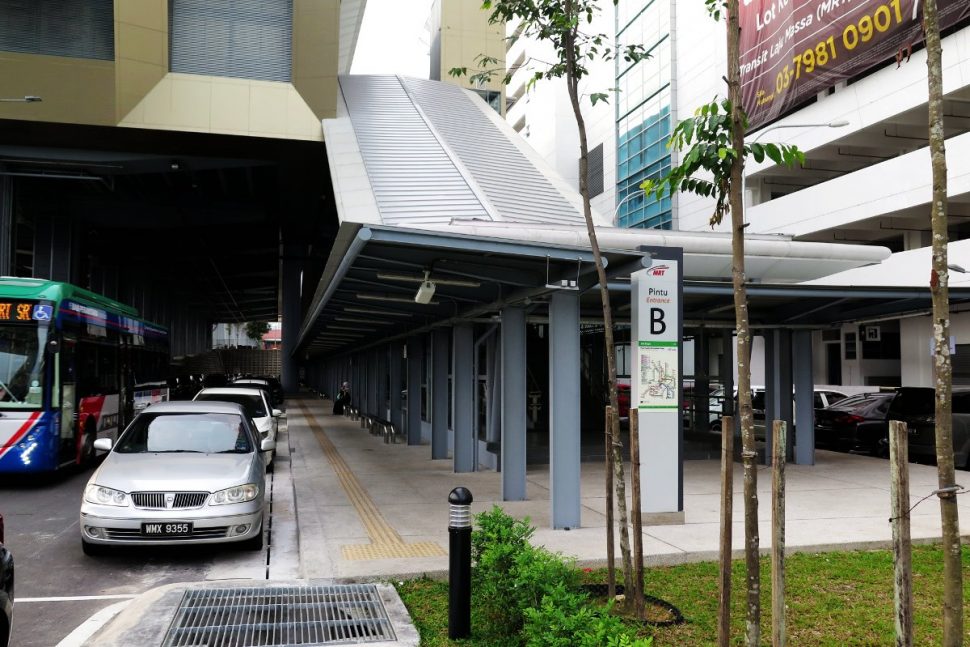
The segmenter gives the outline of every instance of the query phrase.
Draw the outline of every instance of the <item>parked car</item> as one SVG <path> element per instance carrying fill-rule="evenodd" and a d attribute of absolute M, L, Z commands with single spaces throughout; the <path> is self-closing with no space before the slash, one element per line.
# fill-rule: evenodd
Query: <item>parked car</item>
<path fill-rule="evenodd" d="M 284 391 L 281 383 L 278 378 L 270 376 L 265 376 L 264 378 L 269 384 L 272 396 L 271 403 L 275 406 L 279 406 L 283 404 L 285 397 Z"/>
<path fill-rule="evenodd" d="M 172 545 L 232 542 L 253 550 L 262 549 L 265 502 L 265 467 L 261 452 L 276 449 L 272 439 L 262 440 L 245 410 L 238 403 L 194 401 L 190 402 L 163 402 L 150 407 L 133 420 L 113 447 L 109 438 L 95 440 L 96 448 L 110 452 L 91 477 L 83 493 L 80 514 L 80 533 L 84 554 L 97 555 L 113 545 Z"/>
<path fill-rule="evenodd" d="M 193 399 L 197 401 L 214 401 L 233 402 L 242 406 L 255 425 L 260 435 L 261 440 L 269 439 L 276 442 L 278 429 L 278 419 L 283 414 L 280 410 L 272 408 L 268 401 L 266 392 L 260 389 L 230 386 L 226 387 L 201 389 Z M 272 469 L 273 459 L 275 455 L 275 450 L 270 452 L 264 452 L 264 459 L 268 469 Z"/>
<path fill-rule="evenodd" d="M 7 647 L 12 630 L 12 619 L 14 599 L 14 561 L 11 552 L 5 547 L 4 524 L 2 515 L 0 515 L 0 647 Z"/>
<path fill-rule="evenodd" d="M 765 386 L 752 386 L 752 410 L 756 437 L 762 440 L 765 436 L 766 394 Z M 828 389 L 814 389 L 813 404 L 816 414 L 821 409 L 831 405 L 847 397 L 844 393 Z M 725 389 L 721 388 L 711 393 L 710 406 L 711 430 L 720 432 L 720 421 Z M 737 388 L 734 392 L 734 409 L 737 410 Z M 793 413 L 796 412 L 796 404 L 793 398 Z"/>
<path fill-rule="evenodd" d="M 815 445 L 818 447 L 876 454 L 882 450 L 882 439 L 888 437 L 888 425 L 890 406 L 896 396 L 896 392 L 876 392 L 848 396 L 827 407 L 816 410 Z"/>
<path fill-rule="evenodd" d="M 913 414 L 902 418 L 907 424 L 909 453 L 910 459 L 936 461 L 935 389 L 929 388 L 914 390 L 910 397 L 915 401 Z M 970 389 L 954 387 L 951 402 L 952 412 L 951 419 L 955 467 L 963 469 L 970 469 Z"/>
<path fill-rule="evenodd" d="M 268 380 L 261 378 L 255 378 L 250 377 L 246 378 L 237 378 L 231 381 L 229 386 L 253 388 L 257 388 L 266 391 L 267 399 L 273 406 L 277 406 L 277 403 L 274 398 L 272 388 Z"/>

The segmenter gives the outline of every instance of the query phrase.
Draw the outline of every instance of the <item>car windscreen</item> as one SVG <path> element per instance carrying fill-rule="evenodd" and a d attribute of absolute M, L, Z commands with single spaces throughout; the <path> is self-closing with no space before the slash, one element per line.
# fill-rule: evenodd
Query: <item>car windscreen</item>
<path fill-rule="evenodd" d="M 137 417 L 119 440 L 115 450 L 120 453 L 179 453 L 184 452 L 207 453 L 248 453 L 253 451 L 243 420 L 239 415 L 228 413 L 164 413 L 158 414 L 144 413 Z"/>
<path fill-rule="evenodd" d="M 880 417 L 884 415 L 893 396 L 891 393 L 873 393 L 850 396 L 841 400 L 828 408 L 835 410 L 847 411 L 868 417 L 876 416 Z"/>
<path fill-rule="evenodd" d="M 242 405 L 248 416 L 255 418 L 261 418 L 269 415 L 266 411 L 263 402 L 263 398 L 257 395 L 251 395 L 236 393 L 206 393 L 204 392 L 197 395 L 195 401 L 217 401 L 234 403 Z"/>

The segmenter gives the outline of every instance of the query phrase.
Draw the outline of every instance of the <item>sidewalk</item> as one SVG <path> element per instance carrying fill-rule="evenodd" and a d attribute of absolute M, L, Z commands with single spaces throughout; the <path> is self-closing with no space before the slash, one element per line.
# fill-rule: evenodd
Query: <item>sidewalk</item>
<path fill-rule="evenodd" d="M 499 474 L 491 471 L 454 475 L 450 459 L 431 461 L 429 445 L 386 444 L 347 418 L 330 415 L 330 401 L 306 398 L 289 401 L 288 418 L 303 577 L 345 580 L 389 579 L 447 572 L 448 492 L 462 484 L 474 494 L 474 514 L 498 505 L 516 517 L 528 516 L 536 529 L 535 542 L 576 558 L 583 567 L 606 564 L 604 475 L 602 463 L 581 463 L 582 527 L 566 531 L 550 529 L 549 466 L 530 466 L 527 475 L 528 502 L 502 502 Z M 887 547 L 891 539 L 889 461 L 819 450 L 816 466 L 786 466 L 786 548 L 787 552 Z M 718 461 L 687 461 L 684 470 L 685 524 L 644 527 L 643 545 L 647 565 L 717 559 L 719 529 L 720 469 Z M 912 512 L 913 541 L 929 541 L 940 538 L 939 506 L 932 496 Z M 760 533 L 762 550 L 770 549 L 770 470 L 759 469 Z M 936 467 L 910 464 L 911 498 L 914 504 L 937 487 Z M 743 555 L 742 469 L 736 464 L 733 544 L 737 558 Z M 961 499 L 961 531 L 970 534 L 970 499 Z M 961 471 L 956 474 L 970 485 L 970 474 Z"/>
<path fill-rule="evenodd" d="M 423 575 L 446 577 L 448 562 L 448 493 L 460 484 L 474 493 L 473 513 L 488 510 L 497 504 L 516 517 L 529 517 L 536 528 L 535 542 L 576 559 L 580 567 L 606 564 L 603 464 L 581 463 L 582 527 L 569 530 L 550 529 L 549 466 L 530 466 L 527 475 L 529 501 L 501 502 L 500 474 L 490 471 L 454 475 L 450 460 L 431 461 L 429 445 L 386 444 L 346 417 L 330 415 L 331 402 L 304 396 L 288 401 L 286 432 L 282 432 L 273 483 L 273 512 L 268 563 L 228 554 L 217 573 L 218 581 L 176 584 L 158 588 L 96 614 L 61 643 L 61 647 L 126 647 L 133 644 L 158 644 L 175 617 L 185 594 L 229 586 L 230 590 L 273 588 L 298 590 L 341 583 L 388 582 Z M 887 460 L 820 451 L 815 466 L 788 465 L 786 469 L 786 552 L 889 547 L 889 464 Z M 644 526 L 643 545 L 647 566 L 718 559 L 720 470 L 718 461 L 687 461 L 684 470 L 685 524 Z M 419 638 L 392 586 L 377 585 L 397 639 L 380 645 L 417 645 Z M 932 496 L 912 510 L 911 521 L 913 542 L 940 539 L 939 507 Z M 770 550 L 770 472 L 761 467 L 759 477 L 761 550 Z M 911 498 L 914 505 L 936 488 L 936 467 L 910 464 Z M 736 558 L 743 557 L 742 473 L 736 464 L 733 545 Z M 970 534 L 970 499 L 961 499 L 961 533 Z M 970 485 L 970 474 L 959 471 L 956 479 Z"/>

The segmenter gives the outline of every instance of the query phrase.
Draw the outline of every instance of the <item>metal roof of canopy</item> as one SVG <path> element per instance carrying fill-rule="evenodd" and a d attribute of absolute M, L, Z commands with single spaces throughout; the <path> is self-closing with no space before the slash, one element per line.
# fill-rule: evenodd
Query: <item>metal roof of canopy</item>
<path fill-rule="evenodd" d="M 548 294 L 561 289 L 587 290 L 598 283 L 592 253 L 587 249 L 564 247 L 443 233 L 344 223 L 341 227 L 299 335 L 298 352 L 331 352 L 350 347 L 357 348 L 445 324 L 492 315 L 506 305 L 541 303 Z M 645 255 L 639 252 L 602 251 L 608 277 L 624 276 L 644 267 Z M 437 287 L 431 304 L 420 304 L 414 301 L 418 283 L 427 271 Z"/>

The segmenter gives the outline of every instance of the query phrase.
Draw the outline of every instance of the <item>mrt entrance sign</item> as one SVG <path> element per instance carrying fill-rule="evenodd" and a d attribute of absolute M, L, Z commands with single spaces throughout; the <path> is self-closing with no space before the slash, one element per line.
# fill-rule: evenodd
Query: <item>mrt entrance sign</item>
<path fill-rule="evenodd" d="M 631 405 L 639 410 L 640 475 L 642 496 L 641 509 L 646 523 L 675 523 L 683 521 L 683 463 L 682 458 L 683 418 L 682 403 L 683 339 L 682 320 L 683 282 L 682 278 L 683 252 L 678 248 L 643 248 L 639 249 L 652 255 L 650 266 L 631 275 L 632 289 L 632 319 L 631 342 L 633 357 Z"/>

